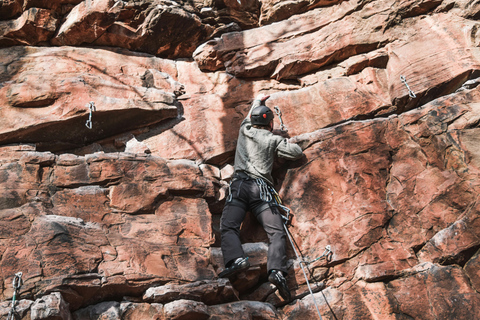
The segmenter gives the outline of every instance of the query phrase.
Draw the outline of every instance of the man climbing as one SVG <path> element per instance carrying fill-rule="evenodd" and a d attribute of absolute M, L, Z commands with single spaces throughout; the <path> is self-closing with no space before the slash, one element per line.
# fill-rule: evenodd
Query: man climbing
<path fill-rule="evenodd" d="M 230 192 L 223 211 L 221 221 L 221 245 L 225 266 L 225 270 L 218 276 L 228 277 L 249 268 L 250 264 L 242 249 L 239 232 L 247 211 L 251 211 L 263 227 L 270 241 L 267 259 L 268 280 L 275 285 L 284 300 L 289 301 L 291 298 L 285 277 L 287 273 L 286 262 L 286 249 L 285 244 L 286 234 L 283 224 L 283 219 L 278 208 L 272 204 L 273 179 L 271 175 L 275 155 L 288 160 L 295 160 L 301 158 L 303 154 L 301 147 L 288 142 L 286 138 L 273 134 L 273 112 L 264 104 L 269 95 L 259 95 L 254 101 L 250 110 L 240 127 L 234 165 L 235 172 L 230 187 Z"/>

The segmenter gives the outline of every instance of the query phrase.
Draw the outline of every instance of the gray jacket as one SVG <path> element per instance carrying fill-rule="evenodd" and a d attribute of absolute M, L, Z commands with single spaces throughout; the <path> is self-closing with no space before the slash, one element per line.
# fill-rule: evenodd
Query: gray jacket
<path fill-rule="evenodd" d="M 264 129 L 259 129 L 252 126 L 250 118 L 251 113 L 254 108 L 260 105 L 261 101 L 255 99 L 249 113 L 242 123 L 239 132 L 235 157 L 235 165 L 234 163 L 235 172 L 243 172 L 254 178 L 262 178 L 273 185 L 273 179 L 271 175 L 275 155 L 288 160 L 295 160 L 301 158 L 303 154 L 301 147 L 297 144 L 289 143 L 286 138 L 276 135 L 269 131 Z"/>

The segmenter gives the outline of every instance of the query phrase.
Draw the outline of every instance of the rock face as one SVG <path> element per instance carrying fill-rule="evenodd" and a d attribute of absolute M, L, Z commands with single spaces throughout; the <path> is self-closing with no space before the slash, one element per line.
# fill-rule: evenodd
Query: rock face
<path fill-rule="evenodd" d="M 0 318 L 7 317 L 16 294 L 16 319 L 133 319 L 316 319 L 319 311 L 323 319 L 475 319 L 480 317 L 480 127 L 480 64 L 479 3 L 467 0 L 339 1 L 230 1 L 11 0 L 0 2 Z M 268 107 L 278 106 L 291 141 L 301 145 L 306 157 L 295 162 L 277 162 L 273 174 L 282 200 L 293 211 L 288 246 L 289 284 L 293 301 L 284 301 L 266 278 L 267 237 L 253 216 L 247 215 L 240 235 L 253 267 L 229 280 L 217 278 L 223 267 L 218 226 L 231 175 L 238 128 L 256 94 L 269 93 Z M 22 286 L 14 289 L 14 276 L 22 271 Z M 280 117 L 275 117 L 276 133 L 280 134 Z M 304 266 L 313 295 L 309 290 L 302 268 Z"/>

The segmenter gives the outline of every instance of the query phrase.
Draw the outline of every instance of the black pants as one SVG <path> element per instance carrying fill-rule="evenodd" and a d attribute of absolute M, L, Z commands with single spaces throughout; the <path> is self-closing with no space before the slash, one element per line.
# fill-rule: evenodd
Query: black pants
<path fill-rule="evenodd" d="M 239 257 L 245 257 L 241 244 L 239 234 L 241 225 L 246 215 L 246 211 L 251 211 L 263 227 L 266 232 L 269 239 L 269 244 L 267 262 L 267 270 L 269 271 L 273 269 L 280 270 L 286 273 L 286 250 L 285 246 L 286 234 L 283 224 L 283 219 L 277 207 L 270 207 L 268 203 L 260 199 L 260 190 L 255 180 L 246 180 L 240 179 L 234 181 L 231 185 L 231 190 L 232 200 L 227 202 L 224 208 L 221 219 L 221 244 L 224 261 L 225 264 Z"/>

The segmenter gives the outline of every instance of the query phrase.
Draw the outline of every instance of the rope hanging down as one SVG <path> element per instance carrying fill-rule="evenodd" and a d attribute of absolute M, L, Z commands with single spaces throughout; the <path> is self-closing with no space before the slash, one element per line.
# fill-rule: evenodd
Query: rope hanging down
<path fill-rule="evenodd" d="M 304 265 L 308 265 L 323 258 L 327 258 L 333 255 L 330 245 L 327 245 L 323 254 L 319 257 L 311 261 L 304 261 L 300 256 L 297 250 L 291 234 L 287 226 L 290 220 L 290 214 L 291 210 L 287 207 L 283 205 L 281 199 L 275 189 L 271 186 L 267 185 L 273 198 L 273 204 L 276 206 L 281 208 L 286 214 L 286 216 L 281 215 L 285 221 L 283 225 L 289 240 L 301 267 L 304 276 L 309 290 L 310 295 L 311 295 L 317 312 L 320 320 L 322 320 L 322 317 L 314 295 L 309 281 L 306 273 Z"/>
<path fill-rule="evenodd" d="M 409 96 L 412 98 L 416 98 L 416 95 L 415 94 L 411 89 L 406 80 L 406 77 L 402 75 L 400 76 L 400 80 L 404 83 L 407 88 L 409 92 Z"/>
<path fill-rule="evenodd" d="M 16 299 L 17 293 L 17 292 L 21 287 L 23 284 L 22 277 L 23 273 L 21 272 L 19 272 L 15 274 L 13 281 L 13 287 L 14 291 L 12 301 L 11 309 L 7 317 L 7 320 L 14 320 Z"/>
<path fill-rule="evenodd" d="M 92 114 L 95 110 L 96 111 L 94 102 L 88 102 L 90 103 L 86 106 L 89 108 L 89 118 L 86 122 L 86 124 L 85 124 L 88 129 L 92 129 Z"/>
<path fill-rule="evenodd" d="M 322 317 L 318 306 L 309 281 L 307 275 L 305 271 L 305 267 L 302 265 L 305 263 L 301 263 L 304 261 L 300 261 L 300 265 L 306 281 L 310 294 L 311 295 L 317 312 L 320 320 L 322 320 Z M 284 223 L 284 228 L 286 231 L 288 237 L 296 255 L 298 260 L 301 260 L 299 255 L 296 249 L 291 235 L 290 232 L 287 227 L 287 222 Z"/>

